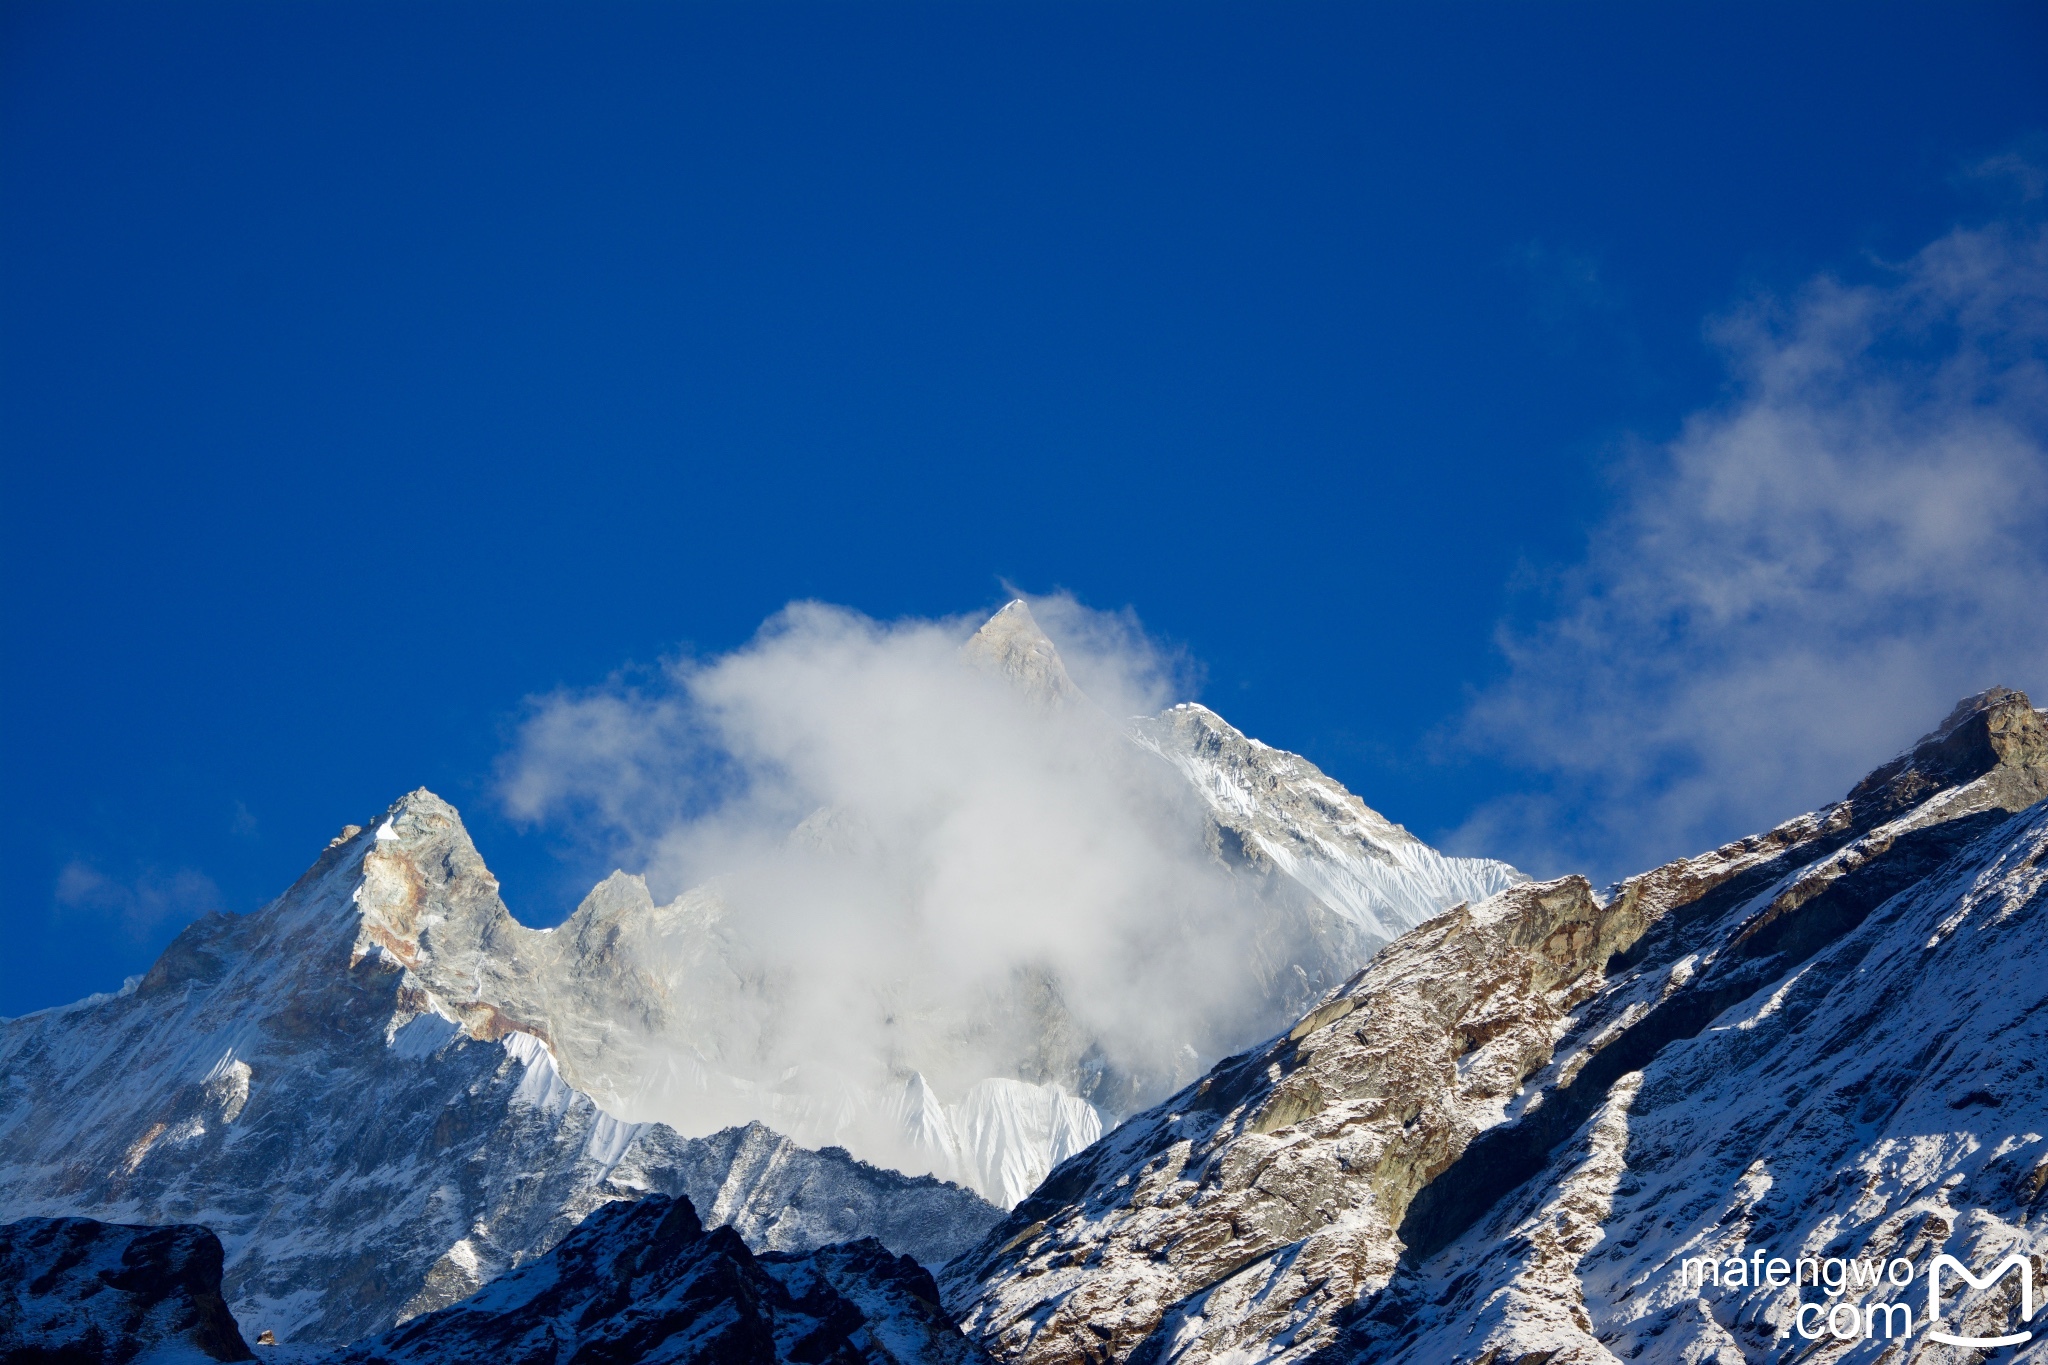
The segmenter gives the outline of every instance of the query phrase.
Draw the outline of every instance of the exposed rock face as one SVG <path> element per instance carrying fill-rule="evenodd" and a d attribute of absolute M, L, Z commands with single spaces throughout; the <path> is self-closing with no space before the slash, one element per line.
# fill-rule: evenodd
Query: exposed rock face
<path fill-rule="evenodd" d="M 507 1274 L 464 1303 L 430 1314 L 344 1352 L 334 1365 L 554 1365 L 560 1361 L 673 1362 L 677 1365 L 778 1365 L 787 1362 L 966 1365 L 986 1359 L 945 1316 L 929 1273 L 871 1239 L 802 1253 L 753 1254 L 730 1227 L 705 1232 L 688 1200 L 657 1196 L 603 1208 L 540 1260 Z"/>
<path fill-rule="evenodd" d="M 253 1358 L 221 1294 L 223 1252 L 219 1241 L 206 1228 L 193 1226 L 144 1227 L 111 1225 L 86 1218 L 24 1219 L 0 1227 L 0 1358 L 18 1365 L 121 1365 L 140 1359 L 237 1361 Z"/>
<path fill-rule="evenodd" d="M 132 991 L 0 1024 L 0 1211 L 8 1216 L 82 1214 L 118 1221 L 205 1222 L 227 1246 L 225 1292 L 243 1325 L 290 1342 L 343 1343 L 463 1298 L 499 1272 L 544 1252 L 600 1204 L 644 1189 L 691 1193 L 766 1249 L 801 1248 L 880 1233 L 937 1259 L 980 1232 L 998 1213 L 967 1190 L 865 1166 L 841 1152 L 807 1152 L 760 1129 L 687 1140 L 660 1126 L 623 1123 L 569 1083 L 556 1062 L 555 1039 L 599 1034 L 605 1009 L 639 989 L 629 963 L 605 956 L 625 897 L 595 893 L 582 922 L 564 931 L 585 944 L 569 952 L 511 920 L 451 807 L 422 791 L 400 801 L 385 820 L 337 841 L 289 893 L 256 915 L 212 917 L 187 929 Z"/>
<path fill-rule="evenodd" d="M 1215 1069 L 1201 1082 L 1064 1165 L 982 1245 L 949 1268 L 949 1296 L 963 1306 L 962 1322 L 1001 1358 L 1074 1362 L 1127 1357 L 1144 1343 L 1200 1336 L 1207 1355 L 1253 1348 L 1320 1323 L 1392 1274 L 1400 1248 L 1394 1233 L 1417 1190 L 1457 1159 L 1477 1132 L 1497 1122 L 1526 1077 L 1547 1063 L 1571 1011 L 1599 985 L 1598 967 L 1641 932 L 1639 922 L 1599 907 L 1583 878 L 1518 886 L 1475 907 L 1461 907 L 1402 938 L 1287 1033 Z"/>
<path fill-rule="evenodd" d="M 973 665 L 1013 683 L 1036 704 L 1048 710 L 1061 710 L 1088 703 L 1085 695 L 1072 680 L 1055 646 L 1040 628 L 1025 602 L 1014 599 L 989 619 L 963 647 L 963 656 Z"/>
<path fill-rule="evenodd" d="M 2021 694 L 1996 690 L 1964 703 L 1936 732 L 1829 809 L 1628 881 L 1602 899 L 1578 879 L 1517 887 L 1415 929 L 1293 1027 L 1072 1158 L 943 1278 L 950 1305 L 999 1359 L 1026 1362 L 1336 1360 L 1596 1361 L 1648 1352 L 1656 1359 L 1755 1359 L 1799 1348 L 1787 1291 L 1679 1291 L 1674 1260 L 1769 1243 L 1773 1255 L 1897 1255 L 1924 1269 L 1943 1250 L 1985 1270 L 2008 1250 L 2048 1252 L 2035 1170 L 2048 1171 L 2048 860 L 2048 725 Z M 1962 1315 L 2008 1323 L 2016 1317 L 2007 1289 L 1963 1301 Z M 1885 1343 L 1857 1341 L 1853 1350 L 1874 1359 Z"/>

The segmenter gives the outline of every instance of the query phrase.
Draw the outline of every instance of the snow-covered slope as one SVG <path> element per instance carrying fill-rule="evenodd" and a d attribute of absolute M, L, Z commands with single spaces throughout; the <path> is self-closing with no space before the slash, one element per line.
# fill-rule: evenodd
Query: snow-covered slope
<path fill-rule="evenodd" d="M 645 1189 L 689 1194 L 767 1251 L 876 1235 L 935 1263 L 998 1215 L 966 1189 L 862 1165 L 843 1152 L 808 1152 L 758 1127 L 696 1139 L 614 1117 L 564 1077 L 556 1047 L 602 1036 L 639 991 L 630 963 L 607 959 L 594 943 L 565 955 L 557 937 L 512 922 L 452 809 L 423 791 L 401 800 L 373 830 L 348 830 L 286 895 L 253 916 L 215 916 L 189 927 L 144 978 L 120 994 L 0 1023 L 0 1218 L 78 1214 L 113 1222 L 194 1222 L 214 1229 L 227 1249 L 226 1293 L 244 1327 L 290 1340 L 342 1343 L 465 1296 L 490 1277 L 545 1250 L 601 1203 Z M 574 932 L 603 941 L 600 896 Z"/>
<path fill-rule="evenodd" d="M 2048 1254 L 2048 895 L 2048 805 L 1989 823 L 1936 869 L 1815 956 L 1762 984 L 1692 1037 L 1675 1040 L 1647 1067 L 1617 1076 L 1597 1110 L 1527 1186 L 1407 1274 L 1342 1340 L 1342 1355 L 1418 1361 L 1554 1350 L 1556 1361 L 1606 1362 L 1652 1351 L 1658 1359 L 1742 1361 L 1798 1355 L 1814 1343 L 1798 1334 L 1798 1303 L 1857 1305 L 1857 1338 L 1838 1358 L 1873 1361 L 1895 1347 L 1886 1331 L 1862 1339 L 1869 1305 L 1907 1304 L 1915 1342 L 1927 1347 L 1927 1270 L 1942 1253 L 1981 1273 L 2016 1253 L 2031 1259 L 2037 1296 Z M 1842 1295 L 1755 1282 L 1687 1283 L 1686 1258 L 1749 1259 L 1756 1253 L 1783 1260 L 1846 1258 L 1851 1285 Z M 1992 1338 L 2019 1330 L 2010 1279 L 1992 1293 L 1974 1292 L 1950 1275 L 1945 1330 Z M 1660 963 L 1634 980 L 1638 1002 L 1670 983 L 1669 963 Z M 1896 1266 L 1892 1279 L 1857 1285 L 1856 1262 Z M 2032 1328 L 2043 1344 L 2010 1359 L 2048 1359 L 2048 1325 L 2037 1309 Z M 1723 921 L 1721 943 L 1733 943 L 1750 903 Z"/>
<path fill-rule="evenodd" d="M 920 1073 L 912 1073 L 893 1105 L 885 1106 L 917 1159 L 941 1176 L 986 1192 L 1000 1207 L 1009 1208 L 1035 1188 L 1054 1165 L 1089 1145 L 1102 1133 L 1101 1117 L 1094 1107 L 1054 1086 L 1037 1085 L 1012 1079 L 989 1078 L 972 1085 L 958 1105 L 944 1105 Z"/>
<path fill-rule="evenodd" d="M 222 1246 L 209 1230 L 194 1226 L 135 1227 L 111 1225 L 87 1219 L 26 1219 L 0 1226 L 0 1359 L 15 1365 L 201 1365 L 205 1362 L 246 1360 L 254 1358 L 221 1296 Z"/>
<path fill-rule="evenodd" d="M 1281 1036 L 1237 1058 L 1065 1164 L 941 1279 L 963 1325 L 1003 1361 L 1524 1361 L 1878 1359 L 1898 1342 L 1801 1336 L 1800 1299 L 1831 1307 L 1824 1289 L 1683 1283 L 1683 1257 L 1809 1258 L 1837 1280 L 1857 1258 L 1898 1267 L 1920 1319 L 1911 1346 L 1930 1360 L 1949 1350 L 1926 1337 L 1927 1274 L 1942 1253 L 1983 1274 L 2015 1251 L 2048 1271 L 2048 806 L 2048 720 L 2021 695 L 1997 689 L 1965 702 L 1929 737 L 1825 811 L 1627 881 L 1602 898 L 1580 879 L 1519 886 L 1416 928 Z M 1945 1330 L 1995 1336 L 2024 1330 L 2013 1279 L 1957 1296 L 1951 1274 Z M 1895 1285 L 1847 1291 L 1859 1304 L 1910 1297 Z M 2048 1358 L 2040 1321 L 2022 1357 Z"/>
<path fill-rule="evenodd" d="M 754 1254 L 729 1227 L 705 1232 L 689 1201 L 656 1196 L 601 1209 L 544 1257 L 506 1275 L 463 1303 L 426 1315 L 333 1357 L 333 1365 L 552 1365 L 565 1361 L 679 1365 L 974 1365 L 987 1359 L 944 1314 L 927 1271 L 871 1240 L 795 1253 Z"/>
<path fill-rule="evenodd" d="M 1130 724 L 1133 741 L 1175 766 L 1204 798 L 1235 862 L 1272 871 L 1298 884 L 1321 906 L 1355 925 L 1374 945 L 1383 944 L 1459 902 L 1483 899 L 1524 879 L 1514 868 L 1495 860 L 1447 857 L 1386 819 L 1302 757 L 1251 740 L 1202 705 L 1184 704 Z"/>

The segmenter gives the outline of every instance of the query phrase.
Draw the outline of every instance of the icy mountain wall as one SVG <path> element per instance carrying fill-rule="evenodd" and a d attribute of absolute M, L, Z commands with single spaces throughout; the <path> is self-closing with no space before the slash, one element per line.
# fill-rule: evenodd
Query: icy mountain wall
<path fill-rule="evenodd" d="M 1002 1361 L 1614 1361 L 1896 1357 L 1900 1343 L 1857 1333 L 1817 1346 L 1786 1282 L 1685 1283 L 1683 1260 L 1782 1259 L 1897 1264 L 1924 1297 L 1934 1257 L 1947 1254 L 1982 1273 L 2013 1253 L 2048 1271 L 2048 1145 L 2048 720 L 2020 694 L 1997 689 L 1962 703 L 1940 728 L 1833 806 L 1736 844 L 1632 878 L 1602 898 L 1579 879 L 1518 886 L 1416 928 L 1293 1025 L 1068 1161 L 941 1279 L 962 1324 Z M 2024 1328 L 2013 1279 L 1955 1296 L 1947 1330 L 1999 1336 Z M 1903 1295 L 1892 1282 L 1842 1290 L 1863 1310 Z M 1919 1334 L 1912 1347 L 1937 1359 L 1948 1349 Z M 1836 1299 L 1808 1285 L 1803 1298 L 1831 1309 Z"/>

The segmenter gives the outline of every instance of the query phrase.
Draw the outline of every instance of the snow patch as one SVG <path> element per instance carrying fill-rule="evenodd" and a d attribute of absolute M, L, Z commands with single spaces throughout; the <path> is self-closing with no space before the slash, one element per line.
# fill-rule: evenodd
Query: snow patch
<path fill-rule="evenodd" d="M 505 1035 L 500 1041 L 505 1050 L 525 1067 L 524 1074 L 512 1101 L 550 1114 L 559 1115 L 565 1112 L 576 1093 L 562 1076 L 553 1054 L 546 1043 L 532 1034 L 516 1031 Z"/>
<path fill-rule="evenodd" d="M 584 1146 L 584 1156 L 608 1171 L 618 1163 L 634 1140 L 652 1125 L 624 1121 L 600 1110 L 593 1124 Z"/>
<path fill-rule="evenodd" d="M 437 1052 L 461 1033 L 461 1026 L 455 1021 L 437 1013 L 419 1014 L 394 1031 L 388 1044 L 394 1056 L 409 1060 L 423 1059 Z"/>

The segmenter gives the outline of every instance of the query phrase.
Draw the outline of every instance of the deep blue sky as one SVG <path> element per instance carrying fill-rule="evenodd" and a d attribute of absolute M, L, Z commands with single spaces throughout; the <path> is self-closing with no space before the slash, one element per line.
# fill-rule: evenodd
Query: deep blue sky
<path fill-rule="evenodd" d="M 339 826 L 424 783 L 460 804 L 522 918 L 551 923 L 590 874 L 493 813 L 489 778 L 523 697 L 677 650 L 730 648 L 787 600 L 813 595 L 886 617 L 998 605 L 1003 581 L 1124 607 L 1207 667 L 1203 698 L 1248 732 L 1311 757 L 1425 836 L 1453 826 L 1510 778 L 1482 757 L 1439 762 L 1428 741 L 1501 666 L 1492 638 L 1519 566 L 1575 559 L 1609 492 L 1601 474 L 1623 436 L 1664 437 L 1726 382 L 1701 326 L 1747 293 L 1914 249 L 1968 212 L 1957 170 L 2048 130 L 2048 9 L 2038 5 L 1557 6 L 157 4 L 0 6 L 0 526 L 6 645 L 0 712 L 0 1014 L 55 1004 L 141 971 L 213 884 L 224 907 L 245 911 L 284 888 Z"/>

